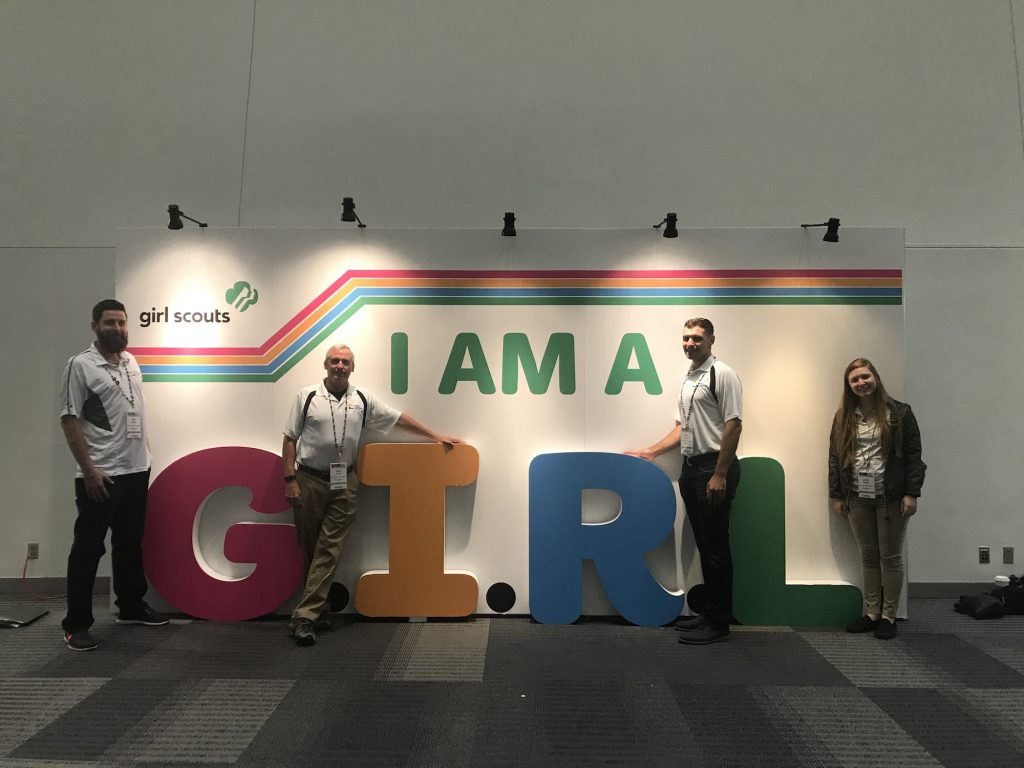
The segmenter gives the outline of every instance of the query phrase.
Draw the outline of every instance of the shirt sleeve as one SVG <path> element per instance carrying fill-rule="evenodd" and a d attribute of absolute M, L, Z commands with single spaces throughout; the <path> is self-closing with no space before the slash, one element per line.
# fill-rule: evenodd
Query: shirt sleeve
<path fill-rule="evenodd" d="M 366 427 L 387 435 L 394 427 L 402 413 L 384 402 L 370 392 L 360 389 L 367 399 Z"/>
<path fill-rule="evenodd" d="M 80 418 L 87 394 L 87 389 L 81 365 L 77 363 L 78 358 L 76 356 L 69 359 L 64 369 L 61 380 L 60 403 L 60 417 L 71 416 Z"/>
<path fill-rule="evenodd" d="M 723 422 L 727 422 L 733 419 L 742 419 L 742 385 L 739 377 L 731 368 L 723 367 L 716 371 L 716 392 L 720 406 Z"/>
<path fill-rule="evenodd" d="M 283 432 L 285 436 L 297 441 L 301 435 L 302 427 L 302 412 L 308 391 L 304 389 L 297 394 L 293 400 L 287 421 L 285 423 Z"/>

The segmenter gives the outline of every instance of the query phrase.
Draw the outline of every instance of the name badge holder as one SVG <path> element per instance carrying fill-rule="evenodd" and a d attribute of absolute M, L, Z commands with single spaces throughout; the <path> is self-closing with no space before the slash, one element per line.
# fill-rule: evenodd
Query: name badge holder
<path fill-rule="evenodd" d="M 856 485 L 858 496 L 862 498 L 872 499 L 876 498 L 877 477 L 877 473 L 869 471 L 858 471 L 856 474 Z"/>
<path fill-rule="evenodd" d="M 329 465 L 329 486 L 330 490 L 342 490 L 347 489 L 347 466 L 345 462 L 334 462 Z"/>
<path fill-rule="evenodd" d="M 687 454 L 694 448 L 695 441 L 694 440 L 695 437 L 692 429 L 687 427 L 682 429 L 680 435 L 681 443 L 681 447 L 684 453 Z"/>
<path fill-rule="evenodd" d="M 132 439 L 141 439 L 143 435 L 142 426 L 142 417 L 133 410 L 128 412 L 126 419 L 126 424 L 127 438 Z"/>

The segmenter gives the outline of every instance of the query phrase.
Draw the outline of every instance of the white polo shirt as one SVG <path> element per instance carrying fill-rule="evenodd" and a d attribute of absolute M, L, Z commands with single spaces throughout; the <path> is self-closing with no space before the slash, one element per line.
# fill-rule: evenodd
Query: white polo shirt
<path fill-rule="evenodd" d="M 145 421 L 145 406 L 142 390 L 142 375 L 134 356 L 127 352 L 120 353 L 120 361 L 117 365 L 109 363 L 98 350 L 94 342 L 89 348 L 69 359 L 62 374 L 60 400 L 60 416 L 73 416 L 79 419 L 91 459 L 97 468 L 112 476 L 129 474 L 149 470 L 151 458 L 147 445 Z M 138 414 L 142 427 L 141 437 L 128 437 L 127 421 L 130 413 Z M 82 470 L 79 466 L 75 476 L 82 477 Z"/>
<path fill-rule="evenodd" d="M 719 451 L 725 423 L 735 418 L 742 419 L 742 385 L 735 371 L 711 354 L 699 367 L 690 369 L 682 381 L 677 401 L 676 422 L 693 432 L 694 438 L 692 450 L 680 447 L 684 456 L 695 456 Z M 711 366 L 715 369 L 715 395 L 710 390 Z"/>
<path fill-rule="evenodd" d="M 303 388 L 294 399 L 283 433 L 297 442 L 297 462 L 315 470 L 327 472 L 331 463 L 341 461 L 351 468 L 356 460 L 364 419 L 364 406 L 355 386 L 350 384 L 345 394 L 339 399 L 330 393 L 322 381 L 318 385 Z M 360 389 L 366 400 L 365 425 L 369 428 L 385 434 L 390 432 L 401 415 L 399 411 L 386 404 L 368 391 Z M 310 393 L 314 393 L 308 409 L 303 424 L 303 412 Z"/>

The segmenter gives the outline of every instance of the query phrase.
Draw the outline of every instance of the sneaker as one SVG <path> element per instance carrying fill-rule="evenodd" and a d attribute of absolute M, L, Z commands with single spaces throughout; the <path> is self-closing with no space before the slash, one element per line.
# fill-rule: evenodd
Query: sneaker
<path fill-rule="evenodd" d="M 728 626 L 716 626 L 706 623 L 700 627 L 689 631 L 685 631 L 680 634 L 678 638 L 678 642 L 684 644 L 702 645 L 728 640 L 730 633 Z"/>
<path fill-rule="evenodd" d="M 96 649 L 99 643 L 90 633 L 86 628 L 70 633 L 65 632 L 64 638 L 68 648 L 74 651 L 90 651 Z"/>
<path fill-rule="evenodd" d="M 873 631 L 879 626 L 879 619 L 872 619 L 865 615 L 847 624 L 845 628 L 848 633 L 863 633 Z"/>
<path fill-rule="evenodd" d="M 894 639 L 897 635 L 897 626 L 895 620 L 883 619 L 878 622 L 878 626 L 874 633 L 875 638 L 882 639 Z"/>
<path fill-rule="evenodd" d="M 692 616 L 682 617 L 675 621 L 674 628 L 679 631 L 690 632 L 698 629 L 706 624 L 706 620 L 703 615 L 699 614 Z"/>
<path fill-rule="evenodd" d="M 314 629 L 317 632 L 325 632 L 330 630 L 333 625 L 332 620 L 327 615 L 323 615 L 313 623 Z"/>
<path fill-rule="evenodd" d="M 155 611 L 147 605 L 144 604 L 141 609 L 130 611 L 119 611 L 117 622 L 119 624 L 130 624 L 150 626 L 161 626 L 169 624 L 169 617 Z"/>
<path fill-rule="evenodd" d="M 314 645 L 317 641 L 317 637 L 313 622 L 307 619 L 302 619 L 297 622 L 293 631 L 293 637 L 297 645 L 302 646 L 309 646 Z"/>

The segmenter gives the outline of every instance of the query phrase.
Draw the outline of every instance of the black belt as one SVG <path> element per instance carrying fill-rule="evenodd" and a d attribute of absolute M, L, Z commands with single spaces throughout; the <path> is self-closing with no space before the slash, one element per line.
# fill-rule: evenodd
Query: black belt
<path fill-rule="evenodd" d="M 701 466 L 717 460 L 720 452 L 716 451 L 689 457 L 685 456 L 683 458 L 683 463 L 688 466 Z"/>
<path fill-rule="evenodd" d="M 329 472 L 318 470 L 302 464 L 297 464 L 297 469 L 313 477 L 329 483 L 331 479 Z M 348 468 L 348 473 L 355 473 L 355 467 L 353 466 Z"/>

